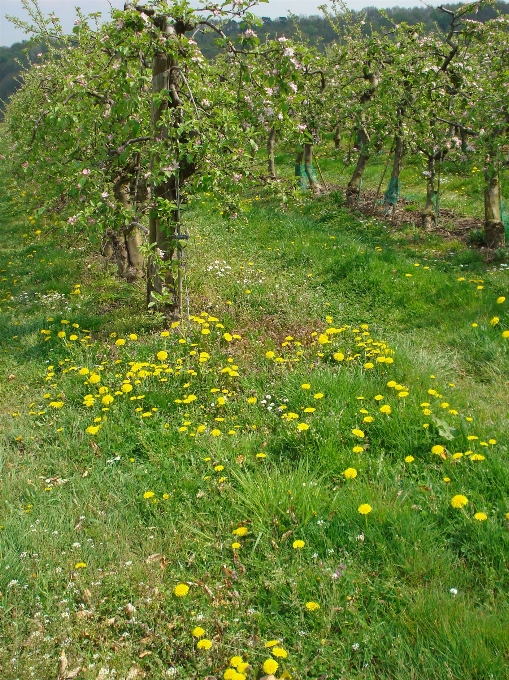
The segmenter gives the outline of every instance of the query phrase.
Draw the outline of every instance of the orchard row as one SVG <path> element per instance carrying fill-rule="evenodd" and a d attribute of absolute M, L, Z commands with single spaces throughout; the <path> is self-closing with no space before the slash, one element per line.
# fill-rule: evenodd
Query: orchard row
<path fill-rule="evenodd" d="M 352 15 L 336 2 L 326 14 L 338 37 L 323 51 L 282 35 L 262 43 L 256 33 L 258 19 L 249 11 L 258 3 L 247 0 L 216 3 L 202 0 L 200 9 L 192 9 L 186 0 L 148 2 L 146 6 L 126 3 L 124 10 L 112 10 L 111 21 L 99 24 L 97 15 L 78 15 L 72 35 L 65 35 L 56 16 L 44 17 L 35 0 L 26 0 L 33 22 L 17 22 L 48 48 L 24 75 L 24 84 L 8 104 L 3 132 L 4 166 L 32 199 L 28 209 L 50 213 L 72 233 L 79 230 L 95 241 L 102 240 L 117 262 L 120 275 L 130 280 L 147 275 L 147 303 L 178 317 L 181 306 L 182 277 L 180 264 L 188 233 L 181 218 L 181 205 L 204 191 L 215 193 L 225 216 L 234 219 L 241 215 L 240 199 L 250 188 L 264 186 L 286 203 L 296 189 L 294 179 L 279 177 L 275 162 L 276 143 L 296 152 L 296 174 L 317 194 L 324 188 L 313 170 L 313 149 L 332 133 L 338 149 L 344 139 L 354 139 L 358 155 L 346 190 L 347 204 L 355 205 L 369 158 L 385 149 L 388 155 L 388 185 L 384 198 L 388 214 L 397 202 L 400 189 L 400 173 L 406 157 L 421 157 L 427 202 L 422 207 L 422 228 L 429 228 L 437 216 L 441 166 L 445 157 L 483 168 L 486 241 L 491 248 L 505 245 L 501 206 L 500 171 L 507 162 L 509 143 L 509 18 L 504 16 L 482 23 L 474 20 L 477 4 L 467 4 L 455 10 L 440 8 L 450 17 L 449 31 L 428 34 L 421 25 L 394 24 L 388 32 L 366 31 L 361 15 Z M 215 60 L 205 60 L 196 41 L 202 32 L 213 32 L 221 49 Z M 220 27 L 232 18 L 238 20 L 239 32 L 235 40 Z M 267 147 L 268 161 L 261 164 L 259 148 Z"/>

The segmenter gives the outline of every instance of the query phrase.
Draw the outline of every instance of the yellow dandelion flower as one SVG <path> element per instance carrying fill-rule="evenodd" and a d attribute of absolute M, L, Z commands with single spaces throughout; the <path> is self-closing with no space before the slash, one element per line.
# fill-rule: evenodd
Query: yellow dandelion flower
<path fill-rule="evenodd" d="M 315 611 L 319 609 L 320 609 L 320 604 L 316 602 L 310 601 L 311 602 L 307 602 L 305 606 L 309 611 Z"/>
<path fill-rule="evenodd" d="M 179 583 L 174 589 L 174 595 L 177 597 L 183 597 L 187 595 L 189 591 L 189 587 L 188 585 L 183 583 Z"/>
<path fill-rule="evenodd" d="M 197 644 L 197 649 L 201 649 L 208 650 L 212 647 L 212 641 L 206 638 L 202 638 Z"/>
<path fill-rule="evenodd" d="M 496 301 L 498 305 L 499 304 L 502 304 L 505 300 L 506 298 L 503 296 L 499 296 L 501 297 L 498 297 Z"/>
<path fill-rule="evenodd" d="M 279 658 L 287 658 L 288 654 L 288 653 L 284 648 L 277 646 L 276 646 L 271 649 L 271 653 L 275 656 Z"/>
<path fill-rule="evenodd" d="M 154 497 L 155 493 L 152 491 L 148 491 L 144 493 L 143 496 L 144 499 L 149 499 L 153 497 Z"/>
<path fill-rule="evenodd" d="M 274 659 L 270 658 L 265 661 L 263 665 L 263 671 L 268 675 L 273 675 L 279 667 L 279 665 Z"/>
<path fill-rule="evenodd" d="M 293 543 L 293 548 L 296 549 L 301 549 L 305 546 L 305 542 L 304 541 L 299 539 L 300 540 L 295 540 Z"/>
<path fill-rule="evenodd" d="M 367 515 L 368 514 L 372 511 L 372 507 L 368 504 L 361 504 L 358 508 L 358 512 L 363 515 Z"/>
<path fill-rule="evenodd" d="M 363 438 L 365 435 L 363 431 L 359 429 L 355 428 L 351 430 L 352 434 L 360 438 Z"/>
<path fill-rule="evenodd" d="M 348 479 L 352 479 L 356 478 L 357 474 L 358 474 L 356 469 L 352 467 L 348 468 L 342 473 L 345 478 Z"/>
<path fill-rule="evenodd" d="M 450 502 L 451 506 L 456 509 L 460 509 L 466 506 L 469 502 L 467 497 L 463 495 L 459 494 L 453 497 Z"/>
<path fill-rule="evenodd" d="M 248 532 L 248 528 L 243 526 L 241 526 L 232 531 L 232 535 L 233 534 L 240 537 L 245 536 Z"/>
<path fill-rule="evenodd" d="M 200 638 L 204 636 L 205 635 L 205 631 L 202 627 L 198 626 L 199 627 L 195 627 L 192 632 L 193 637 Z"/>
<path fill-rule="evenodd" d="M 309 429 L 309 425 L 306 423 L 300 423 L 297 425 L 297 429 L 300 431 L 305 431 Z"/>
<path fill-rule="evenodd" d="M 63 407 L 64 406 L 64 402 L 62 401 L 51 401 L 53 402 L 49 402 L 49 406 L 55 408 L 55 409 L 59 409 Z"/>
<path fill-rule="evenodd" d="M 390 406 L 387 404 L 386 404 L 379 408 L 381 413 L 387 414 L 387 415 L 391 414 L 392 410 Z"/>
<path fill-rule="evenodd" d="M 88 426 L 90 427 L 86 428 L 85 432 L 90 435 L 96 435 L 98 432 L 100 428 L 100 426 Z"/>
<path fill-rule="evenodd" d="M 87 564 L 84 562 L 79 562 L 75 564 L 75 569 L 81 569 L 86 568 Z"/>
<path fill-rule="evenodd" d="M 410 456 L 406 456 L 404 460 L 405 460 L 406 463 L 410 463 L 414 461 L 415 460 L 413 456 L 409 455 Z"/>
<path fill-rule="evenodd" d="M 159 361 L 165 361 L 168 357 L 168 352 L 163 350 L 157 353 L 156 356 Z"/>
<path fill-rule="evenodd" d="M 477 512 L 474 514 L 474 518 L 478 521 L 485 521 L 489 518 L 488 517 L 485 513 L 481 512 Z"/>

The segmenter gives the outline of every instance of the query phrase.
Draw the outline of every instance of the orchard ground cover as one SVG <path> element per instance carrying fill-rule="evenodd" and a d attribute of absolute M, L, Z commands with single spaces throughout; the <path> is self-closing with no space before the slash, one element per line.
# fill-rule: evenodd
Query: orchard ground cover
<path fill-rule="evenodd" d="M 59 231 L 22 212 L 16 194 L 2 202 L 0 265 L 1 458 L 0 579 L 2 630 L 0 666 L 5 679 L 25 678 L 257 678 L 272 674 L 279 678 L 507 678 L 509 655 L 508 560 L 509 550 L 508 387 L 509 363 L 509 275 L 504 261 L 487 267 L 475 251 L 409 227 L 403 230 L 341 210 L 331 197 L 307 200 L 286 212 L 256 196 L 245 200 L 247 222 L 225 228 L 209 195 L 189 207 L 186 219 L 191 231 L 189 284 L 191 321 L 176 325 L 143 311 L 142 289 L 118 282 L 100 259 L 62 241 Z"/>

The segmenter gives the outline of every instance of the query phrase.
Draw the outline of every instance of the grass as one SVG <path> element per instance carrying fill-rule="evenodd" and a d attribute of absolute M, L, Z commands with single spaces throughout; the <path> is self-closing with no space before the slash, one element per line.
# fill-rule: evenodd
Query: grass
<path fill-rule="evenodd" d="M 212 196 L 187 208 L 191 237 L 187 282 L 193 319 L 173 329 L 143 310 L 143 291 L 119 282 L 98 256 L 24 213 L 15 199 L 6 196 L 1 204 L 0 293 L 1 513 L 0 614 L 2 621 L 1 670 L 5 680 L 21 678 L 220 678 L 235 655 L 251 665 L 236 677 L 260 678 L 270 671 L 269 657 L 278 662 L 277 677 L 304 679 L 509 678 L 508 554 L 509 536 L 508 396 L 509 354 L 508 276 L 506 266 L 487 267 L 474 249 L 408 228 L 402 230 L 345 212 L 331 198 L 307 199 L 285 212 L 262 197 L 245 201 L 245 221 L 226 226 L 217 217 Z M 450 506 L 453 496 L 465 495 L 469 503 L 460 510 Z M 175 596 L 177 584 L 189 585 L 186 596 Z M 364 516 L 357 510 L 366 503 L 372 510 Z M 199 640 L 211 640 L 210 648 L 199 648 Z"/>

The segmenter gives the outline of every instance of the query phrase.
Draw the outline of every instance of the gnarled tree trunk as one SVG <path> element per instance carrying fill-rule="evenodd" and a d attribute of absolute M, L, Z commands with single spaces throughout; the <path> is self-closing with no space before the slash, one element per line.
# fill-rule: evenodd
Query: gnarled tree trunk
<path fill-rule="evenodd" d="M 490 248 L 497 248 L 505 246 L 505 230 L 501 215 L 501 192 L 498 168 L 494 162 L 487 167 L 484 174 L 485 180 L 484 196 L 485 212 L 485 230 L 487 246 Z"/>
<path fill-rule="evenodd" d="M 394 142 L 394 154 L 392 170 L 388 188 L 384 195 L 385 214 L 387 215 L 391 212 L 393 212 L 399 198 L 400 182 L 399 178 L 401 170 L 404 151 L 404 143 L 402 137 L 396 134 Z"/>
<path fill-rule="evenodd" d="M 366 127 L 366 119 L 364 113 L 361 116 L 360 124 L 357 130 L 357 142 L 360 148 L 360 152 L 354 172 L 347 187 L 346 194 L 346 203 L 348 207 L 353 207 L 357 201 L 360 194 L 360 188 L 362 177 L 371 154 L 369 146 L 370 139 Z M 364 74 L 364 79 L 369 82 L 369 87 L 360 98 L 360 102 L 362 106 L 366 105 L 373 97 L 379 83 L 378 77 L 367 69 Z"/>
<path fill-rule="evenodd" d="M 436 216 L 436 201 L 435 178 L 435 158 L 434 155 L 428 157 L 427 167 L 428 167 L 427 181 L 426 202 L 424 211 L 421 213 L 422 223 L 423 230 L 430 230 L 435 222 Z"/>
<path fill-rule="evenodd" d="M 167 218 L 161 218 L 155 205 L 150 213 L 149 224 L 149 243 L 158 251 L 150 256 L 147 274 L 147 304 L 157 306 L 164 309 L 170 316 L 178 316 L 178 302 L 175 278 L 171 266 L 167 266 L 162 274 L 158 262 L 158 256 L 165 263 L 170 264 L 173 258 L 175 245 L 173 237 L 175 230 L 168 222 Z M 170 60 L 167 54 L 162 52 L 156 52 L 153 57 L 152 68 L 152 90 L 154 97 L 151 116 L 152 132 L 154 139 L 168 140 L 168 129 L 160 124 L 161 117 L 168 108 L 168 102 L 166 98 L 156 100 L 154 96 L 162 91 L 170 91 Z M 156 204 L 161 200 L 175 201 L 175 196 L 168 180 L 154 186 L 152 196 Z M 160 306 L 155 295 L 168 295 L 169 299 Z M 150 164 L 153 171 L 160 159 L 154 155 Z M 164 19 L 164 23 L 168 33 L 174 32 L 174 28 L 166 25 L 168 20 Z"/>
<path fill-rule="evenodd" d="M 304 167 L 306 176 L 309 182 L 310 187 L 312 191 L 316 194 L 320 193 L 322 187 L 318 181 L 313 167 L 313 145 L 310 143 L 304 143 Z"/>
<path fill-rule="evenodd" d="M 341 128 L 340 124 L 338 124 L 335 126 L 333 139 L 336 151 L 339 150 L 340 146 L 341 138 Z"/>
<path fill-rule="evenodd" d="M 131 220 L 116 234 L 110 234 L 114 253 L 117 264 L 119 276 L 126 279 L 131 282 L 141 277 L 145 266 L 144 259 L 140 252 L 140 247 L 142 244 L 142 237 L 138 225 Z M 132 211 L 133 207 L 130 187 L 132 180 L 132 174 L 135 168 L 129 168 L 129 171 L 122 172 L 115 182 L 114 187 L 114 195 L 117 202 L 121 204 L 123 209 L 132 215 Z"/>
<path fill-rule="evenodd" d="M 354 172 L 348 184 L 346 191 L 346 205 L 350 207 L 354 206 L 359 196 L 361 180 L 371 154 L 369 147 L 369 138 L 365 129 L 362 126 L 359 130 L 359 134 L 361 142 L 361 149 Z"/>

